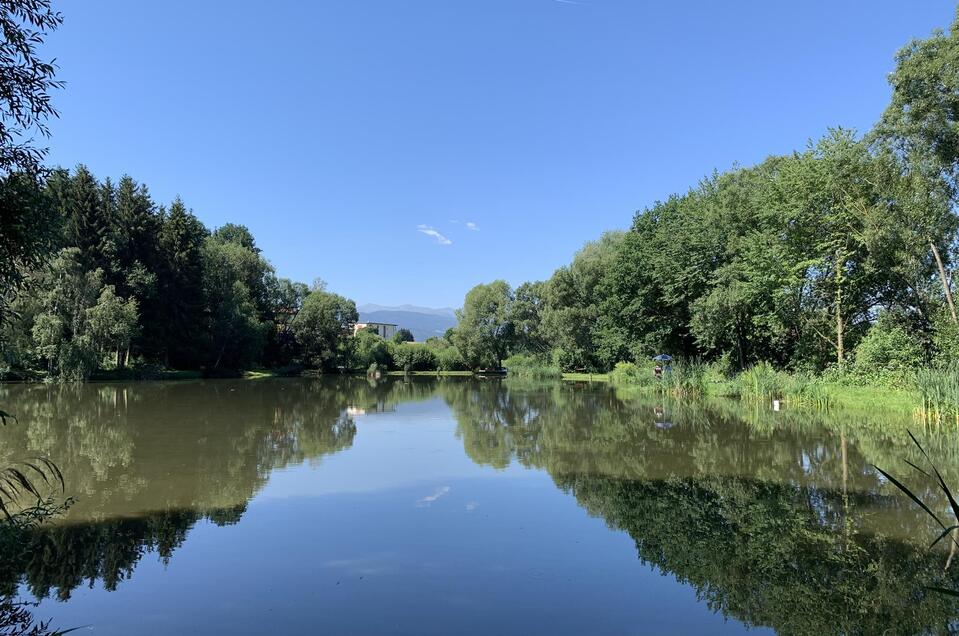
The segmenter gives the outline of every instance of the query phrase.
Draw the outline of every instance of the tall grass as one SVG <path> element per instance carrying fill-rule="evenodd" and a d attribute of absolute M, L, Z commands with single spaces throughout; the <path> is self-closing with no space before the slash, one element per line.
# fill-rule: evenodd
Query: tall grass
<path fill-rule="evenodd" d="M 779 373 L 767 363 L 761 362 L 746 369 L 736 376 L 735 383 L 741 398 L 757 401 L 767 401 L 773 399 L 778 399 L 782 397 L 782 379 Z"/>
<path fill-rule="evenodd" d="M 664 370 L 660 382 L 660 389 L 663 393 L 676 397 L 700 397 L 706 395 L 707 389 L 707 366 L 699 361 L 676 360 Z"/>
<path fill-rule="evenodd" d="M 913 381 L 916 389 L 921 399 L 920 413 L 923 418 L 937 422 L 942 422 L 948 419 L 954 419 L 959 427 L 959 366 L 951 365 L 946 367 L 934 368 L 920 368 L 915 372 Z"/>
<path fill-rule="evenodd" d="M 745 400 L 759 402 L 768 402 L 774 400 L 780 400 L 790 404 L 812 406 L 823 408 L 830 406 L 832 399 L 826 383 L 821 379 L 807 373 L 798 373 L 792 374 L 775 370 L 769 363 L 762 362 L 748 368 L 735 377 L 734 384 L 740 397 Z"/>
<path fill-rule="evenodd" d="M 699 397 L 707 395 L 707 365 L 700 362 L 677 359 L 663 368 L 661 376 L 657 377 L 652 364 L 640 365 L 629 362 L 619 362 L 609 374 L 610 382 L 619 387 L 631 389 L 655 391 L 675 397 Z"/>
<path fill-rule="evenodd" d="M 558 366 L 547 364 L 533 356 L 518 354 L 505 359 L 503 363 L 508 370 L 509 376 L 528 379 L 562 379 L 562 371 Z"/>

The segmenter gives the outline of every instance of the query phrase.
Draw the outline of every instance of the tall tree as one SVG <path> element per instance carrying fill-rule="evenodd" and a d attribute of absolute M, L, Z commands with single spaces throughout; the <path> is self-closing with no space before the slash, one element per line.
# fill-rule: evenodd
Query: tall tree
<path fill-rule="evenodd" d="M 49 136 L 48 120 L 58 114 L 52 104 L 50 92 L 63 86 L 55 77 L 55 64 L 41 58 L 38 51 L 48 35 L 62 24 L 62 16 L 51 8 L 49 0 L 10 1 L 0 2 L 0 29 L 4 37 L 0 50 L 0 305 L 0 323 L 5 320 L 7 307 L 13 295 L 23 284 L 25 271 L 38 266 L 53 251 L 58 225 L 55 213 L 38 192 L 44 175 L 42 164 L 47 150 L 34 144 L 35 135 Z"/>
<path fill-rule="evenodd" d="M 70 248 L 62 251 L 45 269 L 39 278 L 39 310 L 34 320 L 32 331 L 37 353 L 45 363 L 46 369 L 51 376 L 74 380 L 85 380 L 98 365 L 98 344 L 90 329 L 88 309 L 95 306 L 103 288 L 102 272 L 85 270 L 77 248 Z"/>
<path fill-rule="evenodd" d="M 137 325 L 139 316 L 137 301 L 133 299 L 126 300 L 117 295 L 113 286 L 109 285 L 103 288 L 99 295 L 96 305 L 86 310 L 88 328 L 93 343 L 100 355 L 100 363 L 108 355 L 114 358 L 114 363 L 117 369 L 123 369 L 130 354 L 130 345 L 138 329 Z"/>
<path fill-rule="evenodd" d="M 845 364 L 847 351 L 852 348 L 850 338 L 861 335 L 870 322 L 873 310 L 882 302 L 888 274 L 884 252 L 890 247 L 889 237 L 894 227 L 890 220 L 896 216 L 895 205 L 884 186 L 897 177 L 895 167 L 870 153 L 868 147 L 848 131 L 835 130 L 809 150 L 783 165 L 779 184 L 769 205 L 780 205 L 786 218 L 793 219 L 804 228 L 802 249 L 806 260 L 796 264 L 805 269 L 804 288 L 805 327 L 830 346 L 839 365 Z"/>
<path fill-rule="evenodd" d="M 196 368 L 202 361 L 202 333 L 204 302 L 203 291 L 202 249 L 208 231 L 178 197 L 163 219 L 159 235 L 162 262 L 158 279 L 159 287 L 160 323 L 164 326 L 160 353 L 167 363 L 177 368 Z"/>
<path fill-rule="evenodd" d="M 308 365 L 326 370 L 333 370 L 339 366 L 348 364 L 351 357 L 350 344 L 353 326 L 358 321 L 358 314 L 354 301 L 326 291 L 315 285 L 313 290 L 305 299 L 291 326 L 292 331 L 302 352 L 303 361 Z"/>
<path fill-rule="evenodd" d="M 6 320 L 8 307 L 15 293 L 21 289 L 28 272 L 39 268 L 60 241 L 61 226 L 60 217 L 51 199 L 33 179 L 21 173 L 0 176 L 0 324 Z"/>
<path fill-rule="evenodd" d="M 873 134 L 873 139 L 894 149 L 915 173 L 923 175 L 930 191 L 928 197 L 930 204 L 923 214 L 915 217 L 926 222 L 917 226 L 917 239 L 925 242 L 935 261 L 944 296 L 954 323 L 959 323 L 947 268 L 950 243 L 942 243 L 942 234 L 937 231 L 942 218 L 936 202 L 940 179 L 946 183 L 953 199 L 959 192 L 959 83 L 959 13 L 948 32 L 937 31 L 926 40 L 914 40 L 897 53 L 896 68 L 889 78 L 893 91 L 892 98 Z"/>
<path fill-rule="evenodd" d="M 267 328 L 266 324 L 262 321 L 249 285 L 251 271 L 263 266 L 261 257 L 239 243 L 223 242 L 214 235 L 206 240 L 203 251 L 203 279 L 207 318 L 206 329 L 208 341 L 207 365 L 215 369 L 221 366 L 232 369 L 242 369 L 260 360 Z M 255 282 L 263 279 L 259 277 L 254 277 Z"/>
<path fill-rule="evenodd" d="M 605 359 L 612 359 L 611 364 L 620 358 L 619 348 L 607 334 L 600 332 L 602 326 L 600 322 L 602 298 L 600 285 L 617 253 L 623 238 L 623 232 L 605 232 L 597 241 L 589 242 L 575 255 L 571 264 L 556 271 L 543 288 L 542 329 L 549 337 L 559 357 L 558 363 L 564 368 L 597 368 L 603 366 Z"/>
<path fill-rule="evenodd" d="M 457 312 L 458 324 L 453 335 L 453 342 L 471 368 L 490 367 L 501 367 L 503 359 L 508 356 L 513 345 L 515 332 L 514 325 L 510 322 L 511 308 L 514 297 L 510 287 L 504 280 L 498 280 L 491 283 L 478 285 L 469 291 L 465 298 L 463 308 Z"/>
<path fill-rule="evenodd" d="M 543 315 L 546 303 L 546 282 L 541 281 L 523 283 L 516 288 L 511 309 L 510 321 L 514 325 L 517 350 L 528 352 L 535 355 L 540 355 L 548 353 L 550 349 L 550 339 L 543 325 Z"/>
<path fill-rule="evenodd" d="M 75 171 L 71 181 L 68 208 L 68 244 L 78 248 L 81 262 L 87 270 L 101 269 L 106 273 L 112 271 L 116 252 L 114 228 L 112 185 L 101 186 L 85 166 L 79 165 Z"/>

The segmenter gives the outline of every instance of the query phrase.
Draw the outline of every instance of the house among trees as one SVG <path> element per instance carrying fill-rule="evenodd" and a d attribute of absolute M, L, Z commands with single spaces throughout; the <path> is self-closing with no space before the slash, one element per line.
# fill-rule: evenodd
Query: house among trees
<path fill-rule="evenodd" d="M 366 322 L 368 323 L 355 323 L 353 331 L 354 336 L 360 331 L 369 328 L 383 338 L 389 340 L 393 339 L 398 329 L 398 325 L 390 323 Z"/>

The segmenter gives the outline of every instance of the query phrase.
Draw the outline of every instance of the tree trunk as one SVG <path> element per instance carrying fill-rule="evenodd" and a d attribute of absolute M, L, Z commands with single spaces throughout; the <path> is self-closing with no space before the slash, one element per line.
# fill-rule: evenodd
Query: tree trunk
<path fill-rule="evenodd" d="M 835 277 L 836 287 L 835 313 L 836 331 L 836 341 L 837 363 L 841 367 L 844 363 L 844 322 L 842 312 L 842 296 L 843 274 L 845 261 L 843 249 L 837 253 L 836 264 L 836 273 Z"/>
<path fill-rule="evenodd" d="M 224 354 L 227 344 L 225 341 L 222 347 L 221 347 L 214 366 L 215 369 L 218 369 L 219 365 Z"/>
<path fill-rule="evenodd" d="M 843 512 L 843 524 L 845 544 L 844 549 L 848 550 L 850 546 L 851 530 L 851 526 L 849 518 L 849 506 L 848 483 L 849 474 L 847 444 L 844 428 L 840 433 L 842 472 L 842 490 Z"/>
<path fill-rule="evenodd" d="M 933 255 L 936 261 L 939 274 L 948 306 L 950 311 L 952 320 L 954 324 L 959 324 L 959 319 L 957 319 L 957 314 L 949 282 L 941 256 L 934 242 L 930 241 L 930 247 Z"/>
<path fill-rule="evenodd" d="M 844 363 L 844 323 L 841 312 L 841 305 L 837 293 L 836 320 L 836 332 L 837 336 L 836 340 L 837 356 L 837 362 L 841 367 Z"/>

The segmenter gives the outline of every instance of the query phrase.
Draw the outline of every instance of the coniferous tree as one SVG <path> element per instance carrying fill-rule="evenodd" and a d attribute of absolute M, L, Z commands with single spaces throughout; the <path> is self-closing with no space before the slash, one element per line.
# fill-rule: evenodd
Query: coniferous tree
<path fill-rule="evenodd" d="M 158 286 L 160 313 L 158 317 L 162 332 L 160 347 L 165 362 L 176 368 L 198 368 L 202 358 L 203 289 L 202 255 L 203 243 L 208 231 L 177 197 L 164 218 L 159 233 L 161 260 L 158 274 Z"/>
<path fill-rule="evenodd" d="M 112 269 L 112 258 L 115 250 L 113 244 L 113 220 L 110 215 L 112 211 L 110 202 L 104 202 L 104 190 L 86 167 L 80 164 L 72 177 L 68 202 L 68 234 L 66 238 L 69 244 L 78 248 L 80 261 L 84 268 L 88 270 L 101 269 L 105 272 Z"/>
<path fill-rule="evenodd" d="M 136 353 L 143 353 L 151 357 L 161 348 L 159 343 L 162 337 L 161 328 L 157 321 L 161 309 L 158 302 L 158 284 L 157 273 L 160 262 L 157 243 L 160 224 L 160 218 L 145 186 L 138 185 L 130 176 L 126 175 L 120 179 L 117 190 L 116 222 L 117 226 L 117 256 L 118 270 L 121 275 L 116 287 L 122 295 L 136 299 L 141 311 L 141 327 L 136 336 L 131 347 Z"/>

